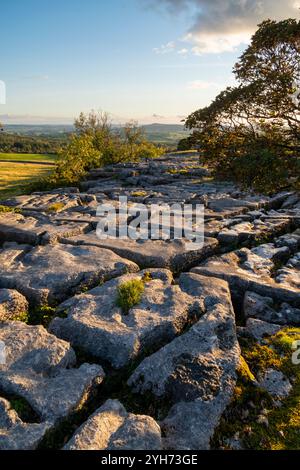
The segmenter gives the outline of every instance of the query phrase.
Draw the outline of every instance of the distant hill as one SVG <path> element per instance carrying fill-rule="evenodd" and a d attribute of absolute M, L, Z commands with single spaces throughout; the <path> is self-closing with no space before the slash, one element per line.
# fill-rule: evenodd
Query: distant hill
<path fill-rule="evenodd" d="M 73 131 L 74 129 L 73 125 L 51 125 L 53 124 L 45 125 L 37 125 L 9 124 L 4 126 L 5 132 L 15 134 L 33 136 L 58 136 L 63 134 L 67 134 Z"/>
<path fill-rule="evenodd" d="M 183 125 L 177 124 L 164 124 L 155 123 L 140 126 L 143 128 L 148 139 L 152 142 L 173 147 L 177 146 L 178 141 L 183 138 L 188 136 L 189 132 L 185 129 Z M 20 125 L 12 124 L 10 125 L 4 125 L 5 133 L 16 134 L 23 136 L 42 137 L 62 137 L 74 131 L 73 125 Z M 120 127 L 114 126 L 115 129 L 121 129 Z"/>
<path fill-rule="evenodd" d="M 179 124 L 166 124 L 155 123 L 151 124 L 145 125 L 140 126 L 143 127 L 146 131 L 153 132 L 167 132 L 165 131 L 172 132 L 179 132 L 184 131 L 184 126 Z"/>

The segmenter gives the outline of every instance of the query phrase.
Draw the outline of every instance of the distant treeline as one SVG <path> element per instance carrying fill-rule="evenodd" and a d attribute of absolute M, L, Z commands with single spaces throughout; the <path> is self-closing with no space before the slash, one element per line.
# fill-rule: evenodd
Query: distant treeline
<path fill-rule="evenodd" d="M 9 134 L 1 131 L 0 136 L 0 152 L 7 153 L 26 153 L 57 154 L 60 148 L 65 147 L 68 141 L 68 134 L 57 137 L 39 136 L 40 137 L 33 136 L 29 136 L 14 134 Z"/>

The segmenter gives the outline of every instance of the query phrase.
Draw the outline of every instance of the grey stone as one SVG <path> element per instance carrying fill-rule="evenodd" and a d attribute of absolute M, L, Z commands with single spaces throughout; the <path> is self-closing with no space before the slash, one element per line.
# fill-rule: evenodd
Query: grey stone
<path fill-rule="evenodd" d="M 90 233 L 69 238 L 66 242 L 77 245 L 96 246 L 114 251 L 115 253 L 136 263 L 143 268 L 168 268 L 175 271 L 180 271 L 188 268 L 194 264 L 201 261 L 214 253 L 218 245 L 218 241 L 213 238 L 206 238 L 203 248 L 187 249 L 186 244 L 187 240 L 172 240 L 168 241 L 158 240 L 140 240 L 136 241 L 131 239 L 123 240 L 118 238 L 110 239 L 99 239 L 94 231 Z"/>
<path fill-rule="evenodd" d="M 99 365 L 82 364 L 78 369 L 74 368 L 76 356 L 69 344 L 51 335 L 41 326 L 29 326 L 19 322 L 0 323 L 0 340 L 5 344 L 5 359 L 4 364 L 0 365 L 0 389 L 6 393 L 19 396 L 26 400 L 42 420 L 55 424 L 78 408 L 87 399 L 90 394 L 102 381 L 104 377 L 103 369 Z"/>
<path fill-rule="evenodd" d="M 201 290 L 206 311 L 199 321 L 186 333 L 178 337 L 155 353 L 144 360 L 137 368 L 128 381 L 134 392 L 143 394 L 149 392 L 156 397 L 164 400 L 171 408 L 166 418 L 161 424 L 164 436 L 164 446 L 169 449 L 208 449 L 210 445 L 210 440 L 226 407 L 230 401 L 236 381 L 236 372 L 240 359 L 240 351 L 236 336 L 234 315 L 227 283 L 215 279 L 208 280 L 204 277 L 193 274 L 183 274 L 181 282 L 186 284 L 186 292 L 195 291 L 200 295 Z"/>
<path fill-rule="evenodd" d="M 49 192 L 47 193 L 41 193 L 29 195 L 12 197 L 8 200 L 4 201 L 3 205 L 4 204 L 11 207 L 16 207 L 27 210 L 42 212 L 46 212 L 52 209 L 53 205 L 60 204 L 56 207 L 56 211 L 62 211 L 77 206 L 79 202 L 79 198 L 77 194 L 68 193 L 66 194 L 53 193 Z"/>
<path fill-rule="evenodd" d="M 295 325 L 300 325 L 300 309 L 295 308 L 290 305 L 286 303 L 282 303 L 279 307 L 275 308 L 274 303 L 272 298 L 268 297 L 264 297 L 259 295 L 254 292 L 247 291 L 245 295 L 244 302 L 244 314 L 246 318 L 251 317 L 266 322 L 273 323 L 281 325 L 286 325 L 290 324 Z"/>
<path fill-rule="evenodd" d="M 233 294 L 241 303 L 246 290 L 251 291 L 265 297 L 270 297 L 280 302 L 285 302 L 290 303 L 295 306 L 300 306 L 300 289 L 292 285 L 276 282 L 273 277 L 273 273 L 275 269 L 275 260 L 279 257 L 286 256 L 286 246 L 279 249 L 272 245 L 262 245 L 257 249 L 250 250 L 245 248 L 217 257 L 212 257 L 199 266 L 191 270 L 193 272 L 207 276 L 216 277 L 226 280 L 230 285 Z"/>
<path fill-rule="evenodd" d="M 38 220 L 37 218 L 29 217 L 25 217 L 20 214 L 9 213 L 4 216 L 0 217 L 0 244 L 9 241 L 34 245 L 51 243 L 51 244 L 59 242 L 62 238 L 66 238 L 70 236 L 78 235 L 87 231 L 90 226 L 88 222 L 75 223 L 69 220 L 68 222 L 55 220 L 52 220 L 48 217 L 44 217 L 44 220 Z"/>
<path fill-rule="evenodd" d="M 172 273 L 166 270 L 151 269 L 135 274 L 129 274 L 107 282 L 103 285 L 72 299 L 68 300 L 59 307 L 59 311 L 63 311 L 67 314 L 67 318 L 55 318 L 50 325 L 50 331 L 59 337 L 71 342 L 72 345 L 79 347 L 90 354 L 107 362 L 116 369 L 122 368 L 143 352 L 159 345 L 165 344 L 170 341 L 183 330 L 185 326 L 200 317 L 205 310 L 200 296 L 208 283 L 201 283 L 196 275 L 192 289 L 186 289 L 186 279 L 194 277 L 190 275 L 180 276 L 178 284 L 174 284 Z M 117 305 L 118 286 L 125 282 L 135 279 L 142 279 L 147 272 L 152 279 L 145 283 L 145 288 L 140 302 L 131 309 L 128 314 L 124 314 Z M 207 280 L 210 286 L 212 280 Z"/>
<path fill-rule="evenodd" d="M 281 284 L 290 286 L 297 289 L 300 289 L 300 251 L 291 258 L 285 266 L 277 271 L 275 281 Z"/>
<path fill-rule="evenodd" d="M 160 427 L 152 417 L 127 413 L 122 404 L 117 400 L 107 400 L 76 432 L 69 442 L 64 447 L 65 450 L 162 450 L 161 434 Z"/>
<path fill-rule="evenodd" d="M 0 289 L 0 321 L 4 321 L 17 319 L 22 315 L 28 311 L 28 303 L 25 297 L 21 294 L 15 290 L 4 289 Z"/>
<path fill-rule="evenodd" d="M 292 390 L 292 386 L 288 379 L 284 376 L 282 372 L 274 369 L 268 369 L 263 376 L 259 377 L 259 386 L 267 391 L 271 395 L 276 398 L 281 399 L 286 398 Z"/>
<path fill-rule="evenodd" d="M 12 409 L 8 401 L 0 397 L 0 450 L 32 450 L 36 449 L 48 430 L 51 428 L 51 424 L 47 422 L 41 423 L 24 423 L 19 417 L 15 410 Z"/>
<path fill-rule="evenodd" d="M 225 228 L 219 233 L 218 238 L 219 242 L 224 244 L 241 243 L 257 239 L 263 236 L 270 236 L 282 232 L 283 229 L 287 229 L 290 223 L 288 219 L 269 219 L 265 221 L 259 220 L 255 220 L 252 222 L 247 222 L 238 223 L 234 225 L 229 228 Z M 285 249 L 287 252 L 288 250 L 286 247 Z"/>
<path fill-rule="evenodd" d="M 267 336 L 272 336 L 282 329 L 282 327 L 276 324 L 269 323 L 258 319 L 253 318 L 249 318 L 246 323 L 246 325 L 245 332 L 249 334 L 256 340 L 261 343 Z"/>
<path fill-rule="evenodd" d="M 109 279 L 127 272 L 138 271 L 138 266 L 131 262 L 121 258 L 111 251 L 92 246 L 84 246 L 62 245 L 58 244 L 53 246 L 39 246 L 27 251 L 17 246 L 0 251 L 0 287 L 5 288 L 16 289 L 24 295 L 33 304 L 43 304 L 61 302 L 78 291 L 83 287 L 88 286 L 92 287 L 104 280 Z"/>

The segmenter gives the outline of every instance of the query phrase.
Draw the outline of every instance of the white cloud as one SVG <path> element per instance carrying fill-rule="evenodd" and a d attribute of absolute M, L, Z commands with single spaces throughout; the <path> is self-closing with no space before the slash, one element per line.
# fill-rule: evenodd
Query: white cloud
<path fill-rule="evenodd" d="M 251 37 L 251 32 L 248 33 L 244 32 L 245 33 L 231 34 L 205 34 L 207 33 L 188 34 L 185 39 L 190 42 L 196 45 L 191 49 L 193 54 L 197 55 L 210 54 L 208 53 L 216 54 L 224 52 L 230 52 L 235 50 L 239 45 L 244 44 L 249 44 Z"/>
<path fill-rule="evenodd" d="M 175 42 L 171 41 L 166 44 L 164 44 L 159 47 L 154 48 L 153 51 L 157 54 L 166 54 L 174 51 L 175 49 Z"/>
<path fill-rule="evenodd" d="M 177 51 L 177 52 L 179 55 L 186 56 L 189 52 L 190 51 L 186 48 L 182 48 Z"/>
<path fill-rule="evenodd" d="M 193 45 L 192 51 L 194 54 L 219 53 L 228 51 L 232 51 L 242 44 L 247 44 L 257 27 L 257 24 L 268 18 L 279 20 L 291 17 L 295 18 L 299 18 L 299 13 L 300 0 L 191 0 L 152 0 L 155 4 L 166 6 L 171 13 L 176 15 L 187 12 L 193 14 L 194 21 L 187 32 L 184 39 Z"/>

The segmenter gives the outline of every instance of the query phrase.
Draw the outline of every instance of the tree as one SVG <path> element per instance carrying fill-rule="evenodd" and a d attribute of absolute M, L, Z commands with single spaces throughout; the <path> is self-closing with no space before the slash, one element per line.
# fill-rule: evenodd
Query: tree
<path fill-rule="evenodd" d="M 232 176 L 246 185 L 251 185 L 261 190 L 271 191 L 287 186 L 300 184 L 294 179 L 299 173 L 300 127 L 300 23 L 293 19 L 289 19 L 279 22 L 268 20 L 263 22 L 253 37 L 250 45 L 243 54 L 234 68 L 234 73 L 239 85 L 230 87 L 220 93 L 210 105 L 191 114 L 186 121 L 186 126 L 194 131 L 192 136 L 202 144 L 204 159 L 220 174 Z"/>
<path fill-rule="evenodd" d="M 112 128 L 108 114 L 103 112 L 97 113 L 92 111 L 87 114 L 81 113 L 74 123 L 75 131 L 66 147 L 59 152 L 59 159 L 55 170 L 47 180 L 42 183 L 46 187 L 51 187 L 66 184 L 76 184 L 82 179 L 90 169 L 110 164 L 114 164 L 144 158 L 153 158 L 160 155 L 163 151 L 154 145 L 144 140 L 142 132 L 137 123 L 133 122 L 128 123 L 125 127 L 123 136 L 118 132 Z"/>
<path fill-rule="evenodd" d="M 49 181 L 51 183 L 59 182 L 61 184 L 67 183 L 68 184 L 76 183 L 85 176 L 86 172 L 91 168 L 100 166 L 101 158 L 101 154 L 98 149 L 95 148 L 92 135 L 86 132 L 85 134 L 73 135 L 67 148 L 60 151 L 57 165 L 54 173 L 50 176 Z"/>
<path fill-rule="evenodd" d="M 130 159 L 134 160 L 135 158 L 135 147 L 140 144 L 144 141 L 144 132 L 142 128 L 138 126 L 138 122 L 133 120 L 128 122 L 124 125 L 124 130 L 125 142 L 128 146 Z"/>

